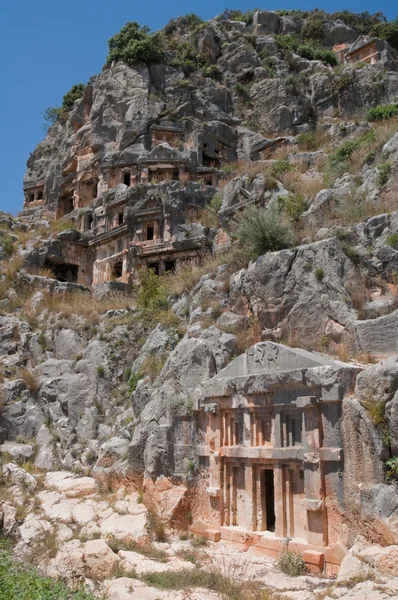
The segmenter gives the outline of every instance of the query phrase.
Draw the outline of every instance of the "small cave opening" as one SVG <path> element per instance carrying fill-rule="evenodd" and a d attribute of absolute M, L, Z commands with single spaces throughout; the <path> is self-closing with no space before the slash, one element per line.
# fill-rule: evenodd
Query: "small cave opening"
<path fill-rule="evenodd" d="M 52 271 L 54 275 L 54 278 L 61 282 L 76 283 L 78 278 L 78 272 L 79 268 L 78 265 L 67 263 L 57 263 L 50 261 L 45 261 L 44 267 Z"/>

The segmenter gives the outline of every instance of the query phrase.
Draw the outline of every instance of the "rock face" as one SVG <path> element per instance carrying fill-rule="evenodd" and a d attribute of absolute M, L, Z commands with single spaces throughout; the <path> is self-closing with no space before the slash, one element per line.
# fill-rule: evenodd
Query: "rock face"
<path fill-rule="evenodd" d="M 209 22 L 190 26 L 185 17 L 174 20 L 165 29 L 163 58 L 158 64 L 111 62 L 88 84 L 62 121 L 55 122 L 29 159 L 24 182 L 25 206 L 19 220 L 0 214 L 0 430 L 1 480 L 6 489 L 0 503 L 0 522 L 6 534 L 16 535 L 16 555 L 27 561 L 41 554 L 43 571 L 72 584 L 84 581 L 113 600 L 214 598 L 211 591 L 165 592 L 143 584 L 143 574 L 194 568 L 189 539 L 152 547 L 155 512 L 160 524 L 191 531 L 212 540 L 211 551 L 231 559 L 221 538 L 249 555 L 254 576 L 273 578 L 276 558 L 287 536 L 310 570 L 336 574 L 341 564 L 335 596 L 355 598 L 353 591 L 381 599 L 398 591 L 395 581 L 378 590 L 371 580 L 350 590 L 358 578 L 382 576 L 398 578 L 394 564 L 398 534 L 398 335 L 398 216 L 395 193 L 398 182 L 398 141 L 392 120 L 376 123 L 357 115 L 380 104 L 395 103 L 398 90 L 397 53 L 384 41 L 360 37 L 343 12 L 339 21 L 327 15 L 262 10 L 244 16 L 228 10 Z M 252 255 L 250 243 L 260 231 L 239 242 L 239 221 L 253 206 L 261 216 L 278 212 L 278 223 L 293 229 L 298 239 L 264 246 L 283 249 Z M 314 600 L 326 591 L 303 576 L 292 591 L 284 578 L 275 586 L 294 597 Z M 351 58 L 360 48 L 363 65 Z M 343 64 L 334 69 L 334 51 Z"/>

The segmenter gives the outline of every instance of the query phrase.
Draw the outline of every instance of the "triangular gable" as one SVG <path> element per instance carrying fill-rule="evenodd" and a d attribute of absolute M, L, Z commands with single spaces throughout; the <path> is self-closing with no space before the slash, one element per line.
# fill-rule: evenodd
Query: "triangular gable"
<path fill-rule="evenodd" d="M 300 349 L 292 348 L 279 344 L 271 342 L 261 342 L 249 348 L 246 352 L 235 359 L 226 367 L 219 372 L 216 376 L 218 378 L 247 376 L 252 374 L 281 372 L 336 364 L 335 361 L 330 360 L 320 355 Z"/>

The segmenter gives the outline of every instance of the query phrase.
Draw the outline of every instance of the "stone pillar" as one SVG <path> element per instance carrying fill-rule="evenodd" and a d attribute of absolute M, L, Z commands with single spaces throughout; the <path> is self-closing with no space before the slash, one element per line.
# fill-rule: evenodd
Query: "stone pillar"
<path fill-rule="evenodd" d="M 307 518 L 308 541 L 317 545 L 327 544 L 327 518 L 323 502 L 323 476 L 320 458 L 320 428 L 319 423 L 320 419 L 318 399 L 315 396 L 297 398 L 297 406 L 303 409 L 303 446 L 305 451 L 304 458 L 304 491 L 306 500 Z"/>
<path fill-rule="evenodd" d="M 245 526 L 248 530 L 255 531 L 255 516 L 254 511 L 255 501 L 255 482 L 253 470 L 253 466 L 250 462 L 246 462 L 245 467 Z"/>
<path fill-rule="evenodd" d="M 251 417 L 250 413 L 248 409 L 245 409 L 242 416 L 243 416 L 243 439 L 242 441 L 244 446 L 249 447 L 250 447 L 251 443 Z"/>
<path fill-rule="evenodd" d="M 224 467 L 223 474 L 224 472 L 223 481 L 224 503 L 224 524 L 228 526 L 231 522 L 230 517 L 230 513 L 231 509 L 230 504 L 230 481 L 229 464 L 226 460 L 224 463 Z"/>
<path fill-rule="evenodd" d="M 273 421 L 274 421 L 272 437 L 273 439 L 273 446 L 277 448 L 278 448 L 282 447 L 281 430 L 281 413 L 280 408 L 277 408 L 273 410 L 275 410 L 274 417 Z"/>
<path fill-rule="evenodd" d="M 275 526 L 275 537 L 286 537 L 286 533 L 287 529 L 286 524 L 286 510 L 285 485 L 283 469 L 282 465 L 276 465 L 274 468 L 274 488 L 275 492 L 274 496 L 275 508 L 275 515 L 276 519 Z"/>

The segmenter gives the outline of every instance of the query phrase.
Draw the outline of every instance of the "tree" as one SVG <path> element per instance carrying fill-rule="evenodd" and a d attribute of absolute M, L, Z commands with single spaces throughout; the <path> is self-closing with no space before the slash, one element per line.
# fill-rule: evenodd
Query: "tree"
<path fill-rule="evenodd" d="M 48 107 L 42 114 L 45 122 L 44 127 L 46 133 L 51 126 L 58 122 L 66 122 L 69 113 L 72 109 L 76 100 L 80 99 L 84 93 L 85 86 L 82 82 L 78 84 L 74 84 L 70 90 L 63 96 L 63 101 L 61 107 Z"/>
<path fill-rule="evenodd" d="M 387 23 L 379 23 L 373 28 L 372 33 L 384 40 L 388 42 L 394 49 L 398 50 L 398 16 L 394 20 Z"/>
<path fill-rule="evenodd" d="M 123 27 L 119 33 L 114 35 L 108 42 L 109 52 L 107 59 L 108 64 L 115 60 L 122 60 L 129 64 L 141 62 L 148 63 L 160 63 L 163 59 L 163 43 L 162 38 L 159 32 L 151 33 L 147 26 L 141 26 L 135 21 L 130 21 Z"/>

